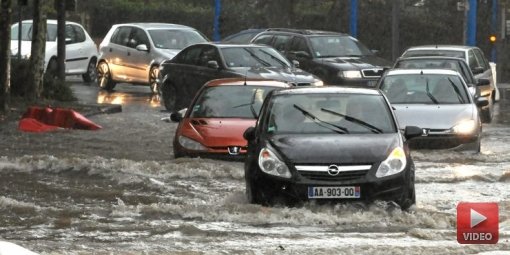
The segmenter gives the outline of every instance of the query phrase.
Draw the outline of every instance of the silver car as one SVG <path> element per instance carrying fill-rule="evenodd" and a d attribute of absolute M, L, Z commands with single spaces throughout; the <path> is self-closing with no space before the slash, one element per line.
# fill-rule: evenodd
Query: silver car
<path fill-rule="evenodd" d="M 422 136 L 410 141 L 410 148 L 435 149 L 452 149 L 480 151 L 482 125 L 478 108 L 488 104 L 487 98 L 483 97 L 474 98 L 468 91 L 467 85 L 459 73 L 453 70 L 435 69 L 394 69 L 386 72 L 379 82 L 378 87 L 384 92 L 394 109 L 401 127 L 410 126 L 418 126 L 422 128 Z"/>
<path fill-rule="evenodd" d="M 157 93 L 157 80 L 159 72 L 159 66 L 164 60 L 171 59 L 181 50 L 186 47 L 192 44 L 209 41 L 206 37 L 196 29 L 183 25 L 160 23 L 130 23 L 113 25 L 100 45 L 100 53 L 97 67 L 99 87 L 106 90 L 112 90 L 118 82 L 146 85 L 150 85 L 151 91 Z"/>

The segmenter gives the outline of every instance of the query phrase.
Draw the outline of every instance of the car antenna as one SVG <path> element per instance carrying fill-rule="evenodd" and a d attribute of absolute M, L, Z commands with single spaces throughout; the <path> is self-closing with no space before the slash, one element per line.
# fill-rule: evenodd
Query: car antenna
<path fill-rule="evenodd" d="M 246 86 L 247 84 L 247 76 L 248 70 L 246 70 L 244 80 L 244 84 L 242 85 Z"/>
<path fill-rule="evenodd" d="M 423 70 L 421 70 L 420 75 L 423 75 Z"/>

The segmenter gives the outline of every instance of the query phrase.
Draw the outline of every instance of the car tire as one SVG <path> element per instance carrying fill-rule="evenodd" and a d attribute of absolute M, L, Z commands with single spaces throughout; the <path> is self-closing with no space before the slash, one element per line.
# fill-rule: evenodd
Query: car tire
<path fill-rule="evenodd" d="M 98 86 L 102 89 L 109 91 L 113 90 L 116 84 L 112 79 L 110 70 L 107 63 L 105 62 L 100 62 L 98 66 L 97 67 L 97 80 Z"/>
<path fill-rule="evenodd" d="M 175 111 L 177 111 L 176 107 L 177 99 L 176 94 L 176 90 L 173 84 L 171 83 L 164 83 L 161 89 L 161 99 L 166 110 L 170 112 Z"/>
<path fill-rule="evenodd" d="M 486 108 L 481 110 L 481 114 L 480 115 L 482 123 L 491 123 L 493 118 L 493 110 L 494 100 L 492 96 L 490 97 L 489 98 L 489 104 Z"/>
<path fill-rule="evenodd" d="M 46 75 L 47 75 L 52 78 L 56 78 L 57 76 L 58 68 L 58 64 L 56 59 L 52 57 L 48 63 L 48 65 L 46 71 Z"/>
<path fill-rule="evenodd" d="M 85 83 L 91 83 L 96 81 L 97 77 L 96 61 L 93 57 L 93 59 L 91 59 L 87 66 L 87 68 L 86 73 L 82 74 L 82 78 Z"/>
<path fill-rule="evenodd" d="M 246 190 L 245 190 L 248 203 L 254 204 L 267 205 L 268 203 L 266 197 L 261 190 L 257 188 L 255 184 L 250 180 L 247 179 L 246 182 Z"/>
<path fill-rule="evenodd" d="M 409 178 L 409 182 L 407 186 L 404 189 L 402 196 L 396 203 L 400 206 L 401 210 L 407 211 L 410 207 L 416 203 L 415 185 L 414 170 L 411 170 Z"/>
<path fill-rule="evenodd" d="M 149 81 L 150 89 L 153 94 L 158 94 L 158 92 L 159 90 L 157 81 L 159 73 L 159 66 L 155 65 L 150 68 L 149 75 Z"/>

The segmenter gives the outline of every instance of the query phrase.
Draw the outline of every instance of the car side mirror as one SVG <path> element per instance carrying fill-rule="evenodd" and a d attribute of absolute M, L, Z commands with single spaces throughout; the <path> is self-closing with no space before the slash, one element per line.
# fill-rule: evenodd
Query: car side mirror
<path fill-rule="evenodd" d="M 292 60 L 292 64 L 294 68 L 299 68 L 300 63 L 298 63 L 300 62 L 296 60 Z"/>
<path fill-rule="evenodd" d="M 490 80 L 485 78 L 480 78 L 479 80 L 478 78 L 477 86 L 483 86 L 490 85 Z"/>
<path fill-rule="evenodd" d="M 476 75 L 476 74 L 480 74 L 484 72 L 484 69 L 481 67 L 476 67 L 472 69 L 472 73 Z"/>
<path fill-rule="evenodd" d="M 184 117 L 185 112 L 186 114 L 187 108 L 186 108 L 184 109 L 183 109 L 177 112 L 172 112 L 170 115 L 170 120 L 174 122 L 180 122 Z"/>
<path fill-rule="evenodd" d="M 311 58 L 310 54 L 308 52 L 304 51 L 296 51 L 295 54 L 296 57 L 300 58 L 304 58 L 308 59 Z"/>
<path fill-rule="evenodd" d="M 477 97 L 475 100 L 477 106 L 480 107 L 484 107 L 490 104 L 489 103 L 489 102 L 487 98 L 483 97 Z"/>
<path fill-rule="evenodd" d="M 251 127 L 247 128 L 243 134 L 244 139 L 248 141 L 254 140 L 255 138 L 255 127 Z"/>
<path fill-rule="evenodd" d="M 423 131 L 422 129 L 416 126 L 406 126 L 405 129 L 404 133 L 404 137 L 409 140 L 410 139 L 421 136 Z"/>
<path fill-rule="evenodd" d="M 148 51 L 148 48 L 146 44 L 141 44 L 136 46 L 136 50 L 141 51 Z"/>
<path fill-rule="evenodd" d="M 214 60 L 211 60 L 207 62 L 207 67 L 214 69 L 219 69 L 219 67 L 218 62 Z"/>

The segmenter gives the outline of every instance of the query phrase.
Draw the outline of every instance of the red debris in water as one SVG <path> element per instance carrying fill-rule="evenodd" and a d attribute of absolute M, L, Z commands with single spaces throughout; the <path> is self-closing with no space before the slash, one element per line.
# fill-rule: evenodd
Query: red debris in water
<path fill-rule="evenodd" d="M 46 132 L 61 129 L 73 129 L 96 130 L 102 128 L 79 113 L 71 109 L 40 107 L 29 107 L 23 115 L 22 119 L 20 120 L 18 128 L 23 131 L 28 132 Z"/>

